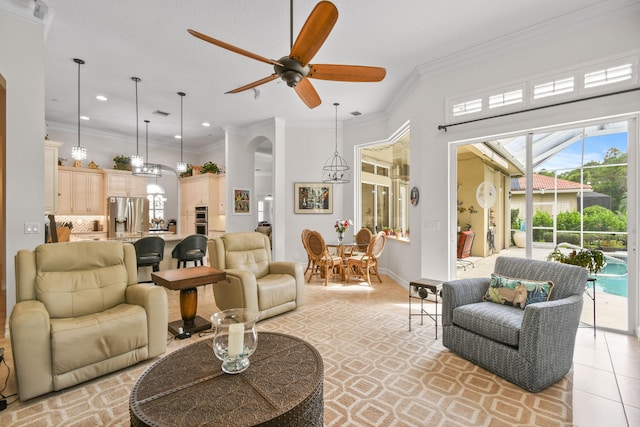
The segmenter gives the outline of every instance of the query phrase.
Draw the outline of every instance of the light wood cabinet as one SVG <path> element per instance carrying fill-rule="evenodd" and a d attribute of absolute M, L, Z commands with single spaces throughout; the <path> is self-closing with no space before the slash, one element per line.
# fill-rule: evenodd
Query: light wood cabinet
<path fill-rule="evenodd" d="M 58 174 L 58 213 L 72 213 L 73 209 L 73 200 L 72 177 L 73 175 L 71 170 L 59 169 Z"/>
<path fill-rule="evenodd" d="M 102 170 L 89 169 L 85 168 L 58 167 L 58 208 L 57 213 L 62 214 L 89 215 L 105 215 L 104 180 L 104 174 Z"/>
<path fill-rule="evenodd" d="M 106 180 L 106 190 L 105 199 L 110 196 L 117 197 L 147 197 L 147 178 L 135 176 L 129 171 L 113 170 L 105 170 Z"/>
<path fill-rule="evenodd" d="M 195 212 L 195 206 L 208 206 L 208 231 L 221 231 L 225 229 L 225 220 L 224 213 L 220 216 L 220 179 L 225 176 L 214 174 L 203 174 L 190 177 L 180 178 L 180 223 L 179 227 L 182 234 L 194 232 Z"/>
<path fill-rule="evenodd" d="M 59 147 L 63 144 L 58 142 L 46 140 L 44 142 L 44 214 L 55 214 L 58 210 L 58 204 L 59 200 L 58 191 L 58 157 Z"/>

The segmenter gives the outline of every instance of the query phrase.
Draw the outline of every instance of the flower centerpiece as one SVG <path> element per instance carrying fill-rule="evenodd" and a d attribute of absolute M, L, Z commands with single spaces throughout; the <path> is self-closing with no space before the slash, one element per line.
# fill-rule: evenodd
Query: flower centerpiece
<path fill-rule="evenodd" d="M 344 220 L 338 219 L 335 223 L 334 227 L 336 231 L 338 234 L 338 239 L 341 243 L 342 241 L 344 236 L 344 232 L 349 228 L 349 226 L 353 225 L 352 221 L 349 219 Z"/>

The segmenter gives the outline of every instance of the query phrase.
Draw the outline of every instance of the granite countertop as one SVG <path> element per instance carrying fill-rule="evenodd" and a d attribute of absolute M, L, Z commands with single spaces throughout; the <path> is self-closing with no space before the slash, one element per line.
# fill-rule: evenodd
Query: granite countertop
<path fill-rule="evenodd" d="M 180 241 L 192 234 L 178 234 L 166 231 L 153 231 L 145 232 L 142 236 L 140 233 L 128 234 L 118 237 L 106 237 L 107 232 L 101 231 L 103 232 L 79 232 L 71 234 L 71 240 L 74 241 L 91 240 L 95 241 L 114 240 L 133 243 L 143 237 L 156 236 L 161 238 L 168 242 Z M 219 231 L 211 231 L 206 237 L 209 239 L 220 236 L 226 232 L 222 231 Z"/>

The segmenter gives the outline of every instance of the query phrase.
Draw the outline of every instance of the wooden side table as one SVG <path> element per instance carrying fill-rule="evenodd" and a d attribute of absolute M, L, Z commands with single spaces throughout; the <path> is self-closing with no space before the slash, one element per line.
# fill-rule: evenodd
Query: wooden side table
<path fill-rule="evenodd" d="M 426 315 L 434 321 L 435 325 L 435 338 L 437 341 L 438 329 L 438 305 L 439 304 L 443 281 L 433 279 L 421 278 L 421 279 L 410 282 L 409 289 L 409 331 L 411 331 L 411 320 L 412 316 L 420 316 L 420 324 L 423 325 L 423 317 Z M 424 300 L 428 298 L 430 292 L 435 298 L 435 313 L 432 314 L 424 309 Z M 417 313 L 412 313 L 411 304 L 413 299 L 420 299 L 420 311 Z"/>
<path fill-rule="evenodd" d="M 211 324 L 208 320 L 196 315 L 197 307 L 197 286 L 206 285 L 226 279 L 226 273 L 220 270 L 204 266 L 169 270 L 151 273 L 153 282 L 169 289 L 180 291 L 180 308 L 182 320 L 170 322 L 168 326 L 169 331 L 175 335 L 179 333 L 179 328 L 183 327 L 183 331 L 193 333 L 211 328 Z"/>

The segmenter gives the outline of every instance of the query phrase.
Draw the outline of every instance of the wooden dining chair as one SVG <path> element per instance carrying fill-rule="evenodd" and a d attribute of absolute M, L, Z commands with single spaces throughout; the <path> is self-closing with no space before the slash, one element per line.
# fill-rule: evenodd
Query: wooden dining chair
<path fill-rule="evenodd" d="M 318 271 L 324 279 L 325 286 L 327 286 L 329 274 L 338 274 L 342 275 L 343 271 L 343 261 L 342 257 L 330 253 L 327 248 L 323 237 L 316 231 L 309 231 L 308 235 L 307 242 L 312 260 L 314 266 L 309 274 L 308 282 L 310 282 L 313 275 Z"/>
<path fill-rule="evenodd" d="M 366 253 L 369 244 L 373 236 L 371 231 L 367 228 L 362 227 L 356 234 L 355 237 L 355 241 L 357 245 L 352 247 L 349 252 L 348 256 L 363 255 Z"/>
<path fill-rule="evenodd" d="M 311 269 L 312 271 L 315 267 L 312 254 L 310 252 L 308 245 L 308 237 L 311 230 L 307 229 L 304 229 L 301 234 L 301 237 L 302 243 L 306 253 L 307 253 L 308 261 L 304 274 L 306 276 L 307 272 Z"/>
<path fill-rule="evenodd" d="M 367 249 L 366 253 L 349 257 L 347 261 L 347 272 L 348 270 L 347 282 L 349 282 L 352 275 L 361 277 L 365 279 L 370 287 L 371 285 L 371 281 L 370 274 L 372 273 L 376 275 L 381 284 L 382 280 L 378 271 L 378 260 L 383 252 L 386 242 L 386 236 L 383 232 L 373 235 Z"/>

